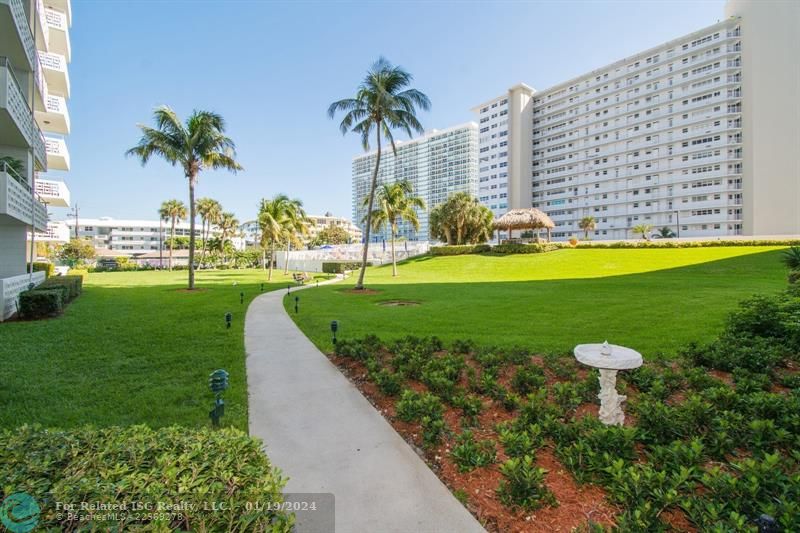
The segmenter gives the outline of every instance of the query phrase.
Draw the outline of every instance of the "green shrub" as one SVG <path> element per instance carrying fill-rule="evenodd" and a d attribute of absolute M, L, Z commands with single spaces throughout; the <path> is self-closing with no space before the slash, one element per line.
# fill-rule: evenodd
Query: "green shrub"
<path fill-rule="evenodd" d="M 800 269 L 800 246 L 792 246 L 784 251 L 782 256 L 782 260 L 785 265 L 792 270 L 796 270 Z"/>
<path fill-rule="evenodd" d="M 511 243 L 495 245 L 491 248 L 491 252 L 495 254 L 523 254 L 542 253 L 552 251 L 561 247 L 558 243 L 535 243 L 529 244 Z"/>
<path fill-rule="evenodd" d="M 579 389 L 579 384 L 570 382 L 565 382 L 563 383 L 554 383 L 552 389 L 555 403 L 566 412 L 570 413 L 576 410 L 578 406 L 582 403 L 582 396 Z"/>
<path fill-rule="evenodd" d="M 497 491 L 501 501 L 508 507 L 520 507 L 526 510 L 536 510 L 544 504 L 551 505 L 556 505 L 557 503 L 553 494 L 544 483 L 544 476 L 546 472 L 543 468 L 536 467 L 531 456 L 525 456 L 521 458 L 511 458 L 500 466 L 500 471 L 504 478 L 501 482 Z"/>
<path fill-rule="evenodd" d="M 403 376 L 398 373 L 394 373 L 385 368 L 383 368 L 376 372 L 370 374 L 371 377 L 376 384 L 379 390 L 384 394 L 390 396 L 395 396 L 399 394 L 402 388 L 403 382 Z"/>
<path fill-rule="evenodd" d="M 74 299 L 82 293 L 82 277 L 80 276 L 68 275 L 70 276 L 55 276 L 47 279 L 38 287 L 43 289 L 58 288 L 62 287 L 66 289 L 67 293 L 67 297 L 64 301 L 65 303 Z"/>
<path fill-rule="evenodd" d="M 457 245 L 435 246 L 429 248 L 429 253 L 434 256 L 450 256 L 455 255 L 476 254 L 489 252 L 491 250 L 491 246 L 487 244 L 480 244 L 478 245 Z"/>
<path fill-rule="evenodd" d="M 55 270 L 55 264 L 48 262 L 33 262 L 32 267 L 33 272 L 37 272 L 41 271 L 45 272 L 46 278 L 50 277 L 54 274 Z M 30 272 L 30 266 L 29 269 Z"/>
<path fill-rule="evenodd" d="M 715 247 L 738 247 L 761 246 L 796 246 L 800 245 L 800 240 L 743 240 L 721 240 L 699 241 L 676 241 L 666 240 L 648 241 L 644 240 L 632 241 L 621 241 L 609 243 L 597 243 L 584 241 L 577 244 L 576 248 L 609 248 L 613 249 L 617 248 L 621 249 L 640 248 L 692 248 Z"/>
<path fill-rule="evenodd" d="M 421 421 L 423 417 L 429 417 L 433 419 L 442 418 L 443 410 L 443 405 L 438 397 L 428 392 L 420 393 L 407 389 L 402 392 L 400 400 L 396 403 L 396 411 L 398 418 L 406 422 Z"/>
<path fill-rule="evenodd" d="M 68 274 L 70 276 L 81 276 L 84 280 L 88 277 L 89 273 L 89 271 L 84 269 L 69 269 Z"/>
<path fill-rule="evenodd" d="M 520 458 L 526 455 L 533 455 L 536 449 L 542 446 L 544 442 L 543 437 L 543 431 L 540 425 L 536 424 L 532 424 L 526 429 L 519 429 L 509 428 L 501 429 L 499 433 L 499 439 L 503 446 L 506 453 L 509 457 L 516 457 Z"/>
<path fill-rule="evenodd" d="M 466 430 L 455 439 L 457 443 L 452 449 L 451 454 L 460 472 L 468 472 L 476 468 L 483 467 L 496 462 L 496 449 L 493 441 L 489 440 L 476 441 L 471 431 Z"/>
<path fill-rule="evenodd" d="M 338 261 L 334 262 L 322 262 L 322 273 L 329 273 L 340 274 L 346 271 L 350 271 L 357 270 L 361 268 L 361 262 L 347 262 Z M 371 266 L 373 264 L 368 261 L 367 266 Z"/>
<path fill-rule="evenodd" d="M 525 395 L 544 386 L 546 381 L 543 370 L 540 367 L 532 365 L 525 365 L 520 367 L 511 379 L 511 385 L 518 394 Z"/>
<path fill-rule="evenodd" d="M 295 516 L 264 508 L 267 502 L 283 502 L 282 490 L 286 481 L 263 452 L 261 442 L 236 429 L 228 428 L 218 430 L 177 427 L 154 429 L 145 426 L 113 427 L 100 429 L 82 428 L 65 431 L 24 426 L 0 432 L 0 499 L 12 492 L 27 492 L 35 498 L 41 508 L 39 527 L 44 530 L 119 530 L 120 522 L 99 512 L 91 524 L 68 521 L 64 512 L 56 509 L 55 502 L 80 506 L 81 502 L 113 504 L 122 502 L 150 504 L 186 502 L 182 520 L 156 521 L 142 513 L 143 518 L 125 523 L 124 529 L 163 531 L 174 529 L 202 531 L 255 531 L 288 532 L 292 530 Z M 253 508 L 253 502 L 261 502 L 261 508 Z"/>
<path fill-rule="evenodd" d="M 20 311 L 21 317 L 25 319 L 37 319 L 57 316 L 62 313 L 64 305 L 64 295 L 67 289 L 64 287 L 49 289 L 35 289 L 22 292 L 19 297 Z"/>

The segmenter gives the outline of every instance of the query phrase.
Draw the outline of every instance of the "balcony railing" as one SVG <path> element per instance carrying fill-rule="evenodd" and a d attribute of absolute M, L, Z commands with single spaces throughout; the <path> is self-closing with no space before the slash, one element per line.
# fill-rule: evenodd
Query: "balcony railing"
<path fill-rule="evenodd" d="M 64 55 L 69 62 L 71 55 L 71 48 L 68 27 L 68 20 L 66 14 L 49 8 L 45 10 L 45 18 L 49 31 L 50 37 L 48 41 L 49 45 L 49 51 Z"/>
<path fill-rule="evenodd" d="M 63 54 L 49 53 L 39 53 L 41 62 L 48 85 L 49 91 L 54 93 L 58 93 L 69 98 L 70 90 L 70 82 L 67 67 L 67 62 Z"/>
<path fill-rule="evenodd" d="M 36 50 L 36 45 L 29 24 L 23 0 L 0 0 L 0 4 L 6 4 L 10 10 L 11 15 L 22 45 L 28 64 L 26 69 L 31 69 L 35 66 Z M 23 60 L 15 54 L 9 54 L 17 61 Z"/>
<path fill-rule="evenodd" d="M 45 139 L 48 167 L 52 169 L 68 171 L 70 168 L 70 155 L 66 143 L 63 139 L 52 137 L 46 137 Z"/>
<path fill-rule="evenodd" d="M 4 57 L 0 57 L 0 109 L 5 109 L 16 126 L 27 147 L 33 147 L 34 157 L 41 170 L 47 170 L 46 152 L 43 138 L 18 82 L 15 76 L 9 60 Z"/>
<path fill-rule="evenodd" d="M 32 191 L 30 185 L 8 165 L 0 163 L 0 215 L 5 215 L 11 217 L 28 226 L 32 226 L 39 231 L 46 230 L 48 217 L 46 208 Z"/>

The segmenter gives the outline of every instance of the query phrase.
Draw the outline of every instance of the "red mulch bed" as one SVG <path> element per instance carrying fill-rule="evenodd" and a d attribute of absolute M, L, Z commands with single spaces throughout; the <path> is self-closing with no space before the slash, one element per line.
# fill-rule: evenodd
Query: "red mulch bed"
<path fill-rule="evenodd" d="M 454 444 L 454 438 L 448 435 L 436 449 L 423 450 L 420 424 L 410 424 L 396 419 L 394 406 L 396 399 L 384 396 L 368 378 L 363 363 L 331 354 L 331 359 L 416 451 L 451 490 L 467 496 L 466 508 L 491 532 L 568 532 L 590 521 L 608 526 L 613 526 L 618 509 L 607 501 L 604 489 L 591 484 L 579 485 L 546 445 L 536 452 L 536 463 L 547 471 L 545 482 L 556 498 L 558 506 L 546 506 L 535 511 L 512 510 L 501 503 L 496 493 L 502 476 L 498 467 L 507 459 L 494 428 L 497 423 L 516 417 L 491 400 L 484 399 L 484 408 L 478 419 L 478 425 L 472 429 L 477 440 L 491 439 L 497 444 L 497 463 L 462 474 L 450 456 L 450 450 Z M 461 433 L 461 411 L 445 404 L 444 418 L 449 429 L 455 433 Z M 585 404 L 579 408 L 578 413 L 597 413 L 597 405 Z M 427 389 L 423 384 L 409 380 L 405 386 L 420 392 Z M 510 374 L 503 371 L 498 381 L 507 383 Z M 556 381 L 549 373 L 548 382 Z"/>

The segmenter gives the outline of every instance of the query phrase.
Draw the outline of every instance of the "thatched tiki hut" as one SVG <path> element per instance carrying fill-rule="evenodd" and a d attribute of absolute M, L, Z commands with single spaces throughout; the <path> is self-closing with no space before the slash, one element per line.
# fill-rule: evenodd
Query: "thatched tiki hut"
<path fill-rule="evenodd" d="M 494 222 L 493 226 L 498 232 L 499 239 L 499 230 L 507 230 L 509 239 L 511 239 L 513 230 L 533 230 L 535 233 L 536 241 L 539 242 L 539 234 L 541 229 L 546 229 L 547 233 L 547 240 L 549 243 L 551 236 L 551 230 L 555 225 L 551 218 L 541 210 L 534 208 L 527 208 L 523 209 L 514 209 L 509 211 Z"/>

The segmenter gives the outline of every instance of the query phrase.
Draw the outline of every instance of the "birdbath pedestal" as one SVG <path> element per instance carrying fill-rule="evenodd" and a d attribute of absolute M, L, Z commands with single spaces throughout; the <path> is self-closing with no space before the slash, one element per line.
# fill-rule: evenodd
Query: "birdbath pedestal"
<path fill-rule="evenodd" d="M 605 425 L 622 425 L 624 421 L 624 413 L 622 409 L 622 403 L 626 400 L 626 396 L 618 394 L 616 390 L 617 371 L 637 368 L 641 366 L 643 362 L 642 355 L 631 349 L 622 346 L 612 345 L 605 342 L 601 344 L 582 344 L 574 347 L 574 355 L 580 363 L 599 369 L 600 392 L 598 396 L 601 402 L 599 413 L 599 418 Z"/>

